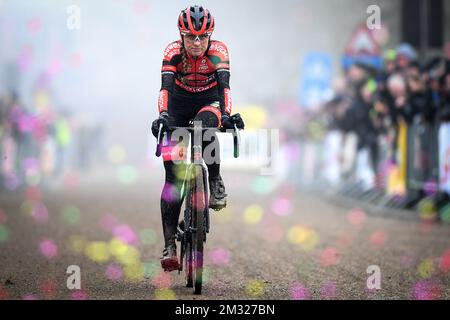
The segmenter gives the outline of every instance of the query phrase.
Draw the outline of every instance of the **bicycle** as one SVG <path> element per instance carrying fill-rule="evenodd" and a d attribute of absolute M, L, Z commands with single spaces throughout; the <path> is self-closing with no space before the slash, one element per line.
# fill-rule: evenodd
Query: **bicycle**
<path fill-rule="evenodd" d="M 209 207 L 209 191 L 208 172 L 207 167 L 203 158 L 202 147 L 202 137 L 205 130 L 214 130 L 226 132 L 223 128 L 220 129 L 202 128 L 201 122 L 194 121 L 193 126 L 187 127 L 176 127 L 170 128 L 170 130 L 183 129 L 188 131 L 190 135 L 191 146 L 190 155 L 190 162 L 187 166 L 185 172 L 185 177 L 181 189 L 182 202 L 184 203 L 184 216 L 182 221 L 180 221 L 177 229 L 176 238 L 181 244 L 179 275 L 183 270 L 183 260 L 184 260 L 186 287 L 190 288 L 194 287 L 194 294 L 201 294 L 203 277 L 203 258 L 204 244 L 206 241 L 206 235 L 210 230 Z M 234 148 L 233 153 L 236 159 L 239 155 L 239 151 L 240 137 L 239 130 L 234 124 L 233 135 L 233 144 Z M 160 123 L 157 139 L 157 144 L 155 154 L 158 158 L 161 154 L 163 136 L 162 131 L 163 127 Z"/>

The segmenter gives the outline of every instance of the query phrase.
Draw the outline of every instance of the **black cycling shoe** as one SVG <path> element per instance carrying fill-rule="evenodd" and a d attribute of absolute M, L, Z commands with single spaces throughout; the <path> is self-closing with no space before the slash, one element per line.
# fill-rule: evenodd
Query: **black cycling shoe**
<path fill-rule="evenodd" d="M 225 188 L 224 183 L 220 175 L 216 178 L 210 179 L 209 183 L 210 187 L 210 195 L 209 208 L 213 209 L 214 210 L 220 210 L 226 207 L 227 195 L 225 192 Z"/>
<path fill-rule="evenodd" d="M 177 255 L 177 251 L 176 244 L 174 243 L 164 248 L 163 252 L 163 256 L 161 258 L 161 266 L 164 270 L 165 272 L 176 271 L 174 270 L 179 270 L 180 266 Z"/>

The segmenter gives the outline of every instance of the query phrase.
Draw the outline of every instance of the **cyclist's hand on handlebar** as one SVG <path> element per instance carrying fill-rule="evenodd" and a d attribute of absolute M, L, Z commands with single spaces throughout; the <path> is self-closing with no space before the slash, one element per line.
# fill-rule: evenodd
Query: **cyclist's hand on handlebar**
<path fill-rule="evenodd" d="M 152 128 L 151 126 L 152 134 L 156 137 L 158 136 L 159 126 L 161 123 L 163 126 L 163 130 L 167 129 L 169 127 L 170 119 L 169 121 L 169 116 L 167 112 L 161 112 L 158 118 L 152 122 Z"/>
<path fill-rule="evenodd" d="M 236 125 L 237 129 L 243 130 L 245 126 L 244 122 L 239 113 L 235 114 L 236 115 L 231 116 L 231 118 L 234 124 Z"/>
<path fill-rule="evenodd" d="M 231 117 L 227 115 L 223 115 L 221 120 L 222 124 L 222 127 L 225 129 L 234 129 L 234 126 L 235 124 L 238 129 L 244 129 L 245 125 L 244 122 L 239 113 L 232 115 Z"/>

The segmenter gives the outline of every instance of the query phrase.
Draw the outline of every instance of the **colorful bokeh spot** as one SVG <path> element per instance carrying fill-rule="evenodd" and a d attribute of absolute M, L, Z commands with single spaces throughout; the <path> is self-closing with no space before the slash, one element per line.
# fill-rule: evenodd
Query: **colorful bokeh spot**
<path fill-rule="evenodd" d="M 80 290 L 74 290 L 70 295 L 71 299 L 74 300 L 87 300 L 88 298 L 88 293 L 84 291 Z"/>
<path fill-rule="evenodd" d="M 262 281 L 256 280 L 250 280 L 246 286 L 246 292 L 250 297 L 257 298 L 262 296 L 265 292 L 265 285 Z"/>
<path fill-rule="evenodd" d="M 418 205 L 418 209 L 420 218 L 425 221 L 433 221 L 437 219 L 438 215 L 437 207 L 432 199 L 427 198 L 420 201 Z"/>
<path fill-rule="evenodd" d="M 319 139 L 323 138 L 325 134 L 325 130 L 324 126 L 320 123 L 316 121 L 310 121 L 307 126 L 308 128 L 309 133 L 311 134 L 313 139 Z"/>
<path fill-rule="evenodd" d="M 128 185 L 132 184 L 136 181 L 137 177 L 137 171 L 134 167 L 127 165 L 123 165 L 118 168 L 118 175 L 119 181 L 126 185 Z"/>
<path fill-rule="evenodd" d="M 120 263 L 125 266 L 137 264 L 140 260 L 140 254 L 139 252 L 135 247 L 131 246 L 127 246 L 125 251 L 124 252 L 120 254 L 115 256 L 119 263 Z"/>
<path fill-rule="evenodd" d="M 139 233 L 139 238 L 141 242 L 145 245 L 154 245 L 157 239 L 155 231 L 153 229 L 147 228 L 149 229 L 142 229 Z"/>
<path fill-rule="evenodd" d="M 301 152 L 300 154 L 300 147 L 297 143 L 293 142 L 295 143 L 287 143 L 284 145 L 285 151 L 285 156 L 288 162 L 295 163 L 300 159 Z"/>
<path fill-rule="evenodd" d="M 50 239 L 45 239 L 40 242 L 39 247 L 40 251 L 46 258 L 51 259 L 57 256 L 58 252 L 58 248 L 54 241 Z"/>
<path fill-rule="evenodd" d="M 9 298 L 9 294 L 7 290 L 1 285 L 0 286 L 0 300 L 7 300 Z"/>
<path fill-rule="evenodd" d="M 159 263 L 152 261 L 148 261 L 143 264 L 144 272 L 144 277 L 147 279 L 153 278 L 160 270 L 160 268 L 161 268 Z"/>
<path fill-rule="evenodd" d="M 284 216 L 288 215 L 292 213 L 292 204 L 290 200 L 286 198 L 281 197 L 274 200 L 271 207 L 273 213 L 280 216 Z"/>
<path fill-rule="evenodd" d="M 291 290 L 291 296 L 293 300 L 305 300 L 310 299 L 310 294 L 309 289 L 302 284 L 300 283 L 296 283 L 298 284 L 294 284 Z"/>
<path fill-rule="evenodd" d="M 107 278 L 110 280 L 115 281 L 122 279 L 123 275 L 123 271 L 120 265 L 114 264 L 109 264 L 106 269 L 105 273 Z"/>
<path fill-rule="evenodd" d="M 361 208 L 357 208 L 348 213 L 347 218 L 347 219 L 349 222 L 351 224 L 357 227 L 361 227 L 365 222 L 367 220 L 367 216 L 365 212 Z"/>
<path fill-rule="evenodd" d="M 134 281 L 134 282 L 142 280 L 144 277 L 144 268 L 141 262 L 136 262 L 131 264 L 125 265 L 124 270 L 124 274 L 126 279 L 130 281 Z"/>
<path fill-rule="evenodd" d="M 340 254 L 338 250 L 330 247 L 323 250 L 320 256 L 321 264 L 324 267 L 333 266 L 338 264 L 339 262 Z"/>
<path fill-rule="evenodd" d="M 450 204 L 446 204 L 443 208 L 440 209 L 440 217 L 442 221 L 446 223 L 450 223 Z"/>
<path fill-rule="evenodd" d="M 119 145 L 113 145 L 110 149 L 109 147 L 108 155 L 109 161 L 114 164 L 119 164 L 123 163 L 126 159 L 127 157 L 127 153 L 123 147 Z"/>
<path fill-rule="evenodd" d="M 121 256 L 125 255 L 128 249 L 128 246 L 120 239 L 114 238 L 110 240 L 108 244 L 108 249 L 111 254 L 115 257 L 118 258 Z"/>
<path fill-rule="evenodd" d="M 256 177 L 251 183 L 250 187 L 252 191 L 258 194 L 262 195 L 266 195 L 270 193 L 275 189 L 275 185 L 274 184 L 273 179 L 272 179 L 268 177 Z"/>
<path fill-rule="evenodd" d="M 23 71 L 27 70 L 30 65 L 31 62 L 33 57 L 33 49 L 31 45 L 25 45 L 22 49 L 18 57 L 17 63 L 21 71 Z M 0 5 L 1 7 L 1 3 Z"/>
<path fill-rule="evenodd" d="M 317 244 L 319 240 L 317 233 L 311 228 L 299 225 L 295 225 L 288 230 L 287 237 L 289 242 L 296 244 L 300 246 L 305 250 L 312 250 Z"/>
<path fill-rule="evenodd" d="M 450 250 L 446 250 L 442 255 L 439 260 L 439 268 L 442 272 L 446 273 L 450 271 Z"/>
<path fill-rule="evenodd" d="M 62 118 L 59 118 L 55 123 L 56 136 L 56 140 L 60 146 L 64 147 L 68 146 L 71 140 L 71 138 L 70 125 L 66 119 Z"/>
<path fill-rule="evenodd" d="M 155 299 L 158 300 L 175 300 L 176 298 L 175 292 L 173 290 L 166 288 L 160 288 L 155 290 Z"/>
<path fill-rule="evenodd" d="M 0 244 L 7 242 L 9 238 L 9 229 L 4 225 L 0 225 Z"/>
<path fill-rule="evenodd" d="M 431 220 L 421 220 L 419 224 L 418 225 L 420 233 L 427 234 L 431 233 L 435 227 L 436 226 L 435 221 Z"/>
<path fill-rule="evenodd" d="M 322 298 L 325 299 L 333 299 L 337 297 L 337 287 L 335 283 L 331 282 L 326 282 L 326 283 L 322 285 L 320 290 Z"/>
<path fill-rule="evenodd" d="M 109 261 L 110 257 L 110 253 L 108 249 L 108 244 L 105 242 L 99 241 L 96 241 L 88 243 L 84 250 L 86 256 L 93 261 L 99 263 L 103 263 Z"/>
<path fill-rule="evenodd" d="M 161 195 L 162 199 L 168 202 L 171 202 L 178 198 L 179 198 L 180 194 L 176 186 L 167 182 L 165 184 Z"/>
<path fill-rule="evenodd" d="M 63 217 L 65 221 L 69 224 L 76 224 L 79 222 L 80 218 L 80 211 L 77 207 L 73 206 L 67 206 L 63 208 Z"/>
<path fill-rule="evenodd" d="M 182 163 L 181 163 L 174 167 L 174 173 L 178 180 L 181 181 L 187 181 L 187 180 L 195 178 L 194 174 L 192 174 L 186 171 L 186 165 Z"/>
<path fill-rule="evenodd" d="M 29 158 L 24 160 L 25 173 L 25 177 L 26 183 L 30 186 L 37 186 L 39 183 L 41 179 L 39 164 L 38 160 L 33 158 Z"/>
<path fill-rule="evenodd" d="M 82 65 L 83 60 L 83 56 L 79 53 L 75 53 L 71 55 L 69 63 L 73 68 L 77 68 Z"/>
<path fill-rule="evenodd" d="M 370 242 L 372 246 L 376 248 L 380 248 L 384 245 L 387 240 L 387 235 L 384 231 L 380 230 L 373 232 L 371 236 L 370 237 Z"/>
<path fill-rule="evenodd" d="M 62 63 L 59 57 L 55 56 L 53 56 L 49 62 L 47 68 L 47 73 L 52 77 L 58 74 L 62 69 Z"/>
<path fill-rule="evenodd" d="M 113 234 L 115 238 L 120 240 L 124 242 L 126 244 L 136 244 L 137 242 L 137 237 L 134 231 L 131 227 L 131 226 L 123 224 L 124 225 L 117 225 L 113 230 Z"/>
<path fill-rule="evenodd" d="M 29 20 L 27 26 L 30 33 L 34 34 L 40 31 L 42 27 L 42 23 L 40 19 L 36 18 L 32 18 L 34 19 Z"/>
<path fill-rule="evenodd" d="M 54 298 L 56 294 L 57 286 L 56 282 L 54 280 L 46 279 L 41 282 L 39 287 L 40 291 L 44 298 L 49 299 L 50 299 Z"/>
<path fill-rule="evenodd" d="M 32 186 L 30 186 L 26 188 L 25 195 L 26 199 L 31 201 L 36 202 L 40 201 L 42 198 L 42 192 L 38 187 Z"/>
<path fill-rule="evenodd" d="M 203 282 L 203 284 L 208 284 L 210 280 L 211 276 L 211 273 L 209 269 L 207 268 L 203 268 L 202 278 Z"/>
<path fill-rule="evenodd" d="M 160 289 L 165 288 L 169 288 L 172 284 L 172 279 L 169 273 L 161 272 L 160 272 L 153 277 L 152 282 L 154 286 Z"/>
<path fill-rule="evenodd" d="M 426 181 L 423 187 L 424 192 L 425 190 L 425 194 L 427 197 L 431 197 L 435 195 L 438 190 L 438 185 L 436 181 L 428 181 L 427 183 Z"/>
<path fill-rule="evenodd" d="M 440 285 L 434 281 L 432 280 L 423 280 L 425 281 L 420 281 L 413 286 L 412 291 L 412 297 L 417 300 L 435 300 L 440 298 L 442 289 Z"/>
<path fill-rule="evenodd" d="M 5 182 L 5 186 L 8 190 L 12 191 L 16 190 L 19 186 L 21 182 L 19 178 L 15 175 L 14 174 L 10 174 L 8 175 L 7 175 L 4 184 Z"/>
<path fill-rule="evenodd" d="M 236 106 L 236 108 L 240 110 L 239 112 L 244 120 L 246 119 L 245 125 L 247 130 L 250 129 L 255 129 L 262 128 L 265 124 L 268 118 L 268 114 L 266 110 L 263 106 L 257 105 L 247 105 L 243 106 Z"/>
<path fill-rule="evenodd" d="M 120 164 L 124 162 L 126 158 L 126 152 L 124 148 L 122 146 L 118 145 L 115 145 L 110 148 L 108 153 L 109 159 L 113 164 Z"/>
<path fill-rule="evenodd" d="M 70 236 L 69 240 L 70 244 L 70 248 L 76 253 L 80 253 L 84 252 L 85 249 L 88 243 L 88 242 L 85 237 L 77 235 L 72 235 L 74 236 Z"/>
<path fill-rule="evenodd" d="M 38 202 L 33 205 L 32 214 L 33 219 L 38 223 L 45 223 L 47 222 L 49 218 L 49 214 L 47 209 L 45 205 L 42 203 Z"/>
<path fill-rule="evenodd" d="M 434 264 L 432 259 L 424 259 L 418 266 L 417 271 L 420 277 L 424 279 L 427 279 L 431 277 L 435 273 L 435 269 Z"/>
<path fill-rule="evenodd" d="M 231 257 L 231 253 L 229 250 L 221 248 L 219 248 L 213 250 L 210 255 L 211 255 L 211 259 L 213 264 L 218 265 L 224 265 L 230 263 Z"/>
<path fill-rule="evenodd" d="M 260 222 L 263 216 L 263 210 L 261 206 L 257 205 L 251 205 L 245 209 L 243 217 L 245 223 L 248 224 L 256 224 Z"/>

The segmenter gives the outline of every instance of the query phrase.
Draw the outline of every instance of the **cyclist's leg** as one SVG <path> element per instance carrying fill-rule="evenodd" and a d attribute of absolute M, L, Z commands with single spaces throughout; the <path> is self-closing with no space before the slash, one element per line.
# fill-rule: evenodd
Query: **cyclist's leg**
<path fill-rule="evenodd" d="M 216 210 L 220 210 L 226 206 L 226 199 L 227 195 L 225 192 L 225 188 L 224 183 L 220 175 L 220 148 L 218 139 L 215 133 L 211 134 L 207 132 L 205 135 L 203 142 L 203 157 L 208 168 L 208 173 L 210 188 L 210 192 L 209 207 Z M 220 124 L 221 113 L 219 109 L 219 103 L 215 102 L 201 108 L 194 119 L 202 121 L 202 127 L 219 128 Z"/>
<path fill-rule="evenodd" d="M 165 175 L 165 181 L 161 195 L 161 213 L 165 245 L 167 247 L 175 242 L 175 235 L 182 203 L 181 194 L 181 189 L 184 181 L 184 177 L 186 166 L 187 147 L 188 141 L 174 141 L 169 137 L 166 144 L 162 148 L 162 154 L 164 163 Z M 186 124 L 177 123 L 176 126 L 185 126 Z"/>
<path fill-rule="evenodd" d="M 207 137 L 208 133 L 206 133 L 202 148 L 203 150 L 203 157 L 208 168 L 208 173 L 210 178 L 218 178 L 220 174 L 220 148 L 218 139 L 215 133 Z M 209 105 L 202 107 L 196 115 L 194 120 L 198 121 L 202 121 L 202 128 L 220 128 L 220 119 L 221 115 L 218 102 L 214 102 Z"/>

